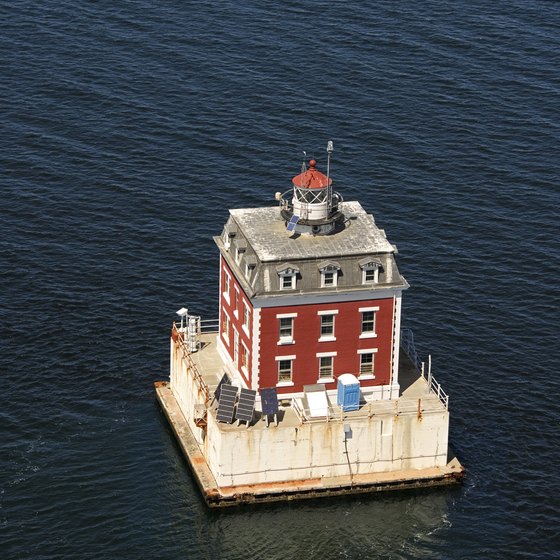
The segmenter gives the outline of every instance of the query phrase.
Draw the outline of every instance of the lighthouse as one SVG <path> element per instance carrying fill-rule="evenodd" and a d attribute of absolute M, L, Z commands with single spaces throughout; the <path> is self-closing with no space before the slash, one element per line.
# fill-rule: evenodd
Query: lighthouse
<path fill-rule="evenodd" d="M 232 209 L 220 235 L 214 238 L 219 254 L 219 316 L 217 322 L 204 320 L 182 308 L 172 329 L 170 381 L 156 383 L 156 393 L 209 504 L 217 506 L 238 503 L 455 483 L 464 476 L 459 460 L 448 456 L 449 399 L 428 368 L 417 358 L 411 332 L 401 326 L 401 301 L 409 286 L 396 264 L 397 249 L 358 201 L 346 201 L 334 188 L 331 170 L 332 142 L 327 143 L 326 168 L 323 172 L 315 158 L 304 162 L 299 173 L 292 177 L 289 190 L 276 192 L 277 206 Z"/>

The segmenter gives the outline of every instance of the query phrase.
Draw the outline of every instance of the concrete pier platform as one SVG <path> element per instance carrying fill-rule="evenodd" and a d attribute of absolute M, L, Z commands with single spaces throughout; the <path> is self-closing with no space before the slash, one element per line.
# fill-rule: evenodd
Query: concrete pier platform
<path fill-rule="evenodd" d="M 435 467 L 423 469 L 414 469 L 377 473 L 348 475 L 329 478 L 313 478 L 294 481 L 232 486 L 219 486 L 208 466 L 204 456 L 167 382 L 155 382 L 156 395 L 163 411 L 168 420 L 183 453 L 189 464 L 204 498 L 210 507 L 224 507 L 247 503 L 269 502 L 352 494 L 450 485 L 460 483 L 464 475 L 464 470 L 457 458 L 452 457 L 444 467 Z"/>

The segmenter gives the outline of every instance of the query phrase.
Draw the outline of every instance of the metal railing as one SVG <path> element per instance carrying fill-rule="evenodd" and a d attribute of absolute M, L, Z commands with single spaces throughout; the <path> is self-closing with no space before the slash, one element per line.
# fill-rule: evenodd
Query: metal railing
<path fill-rule="evenodd" d="M 421 375 L 427 382 L 427 391 L 435 394 L 448 411 L 449 404 L 449 397 L 443 390 L 440 383 L 438 383 L 432 375 L 431 370 L 431 354 L 428 358 L 428 370 L 426 374 L 425 369 L 425 364 L 419 358 L 415 347 L 413 331 L 408 328 L 403 328 L 401 331 L 401 347 L 411 361 L 414 366 Z"/>
<path fill-rule="evenodd" d="M 216 333 L 219 332 L 219 319 L 215 318 L 217 319 L 213 319 L 201 320 L 199 322 L 199 333 L 202 334 Z"/>
<path fill-rule="evenodd" d="M 443 390 L 440 383 L 437 382 L 433 377 L 431 373 L 431 356 L 429 356 L 428 363 L 428 372 L 426 375 L 425 370 L 424 363 L 422 363 L 421 372 L 421 376 L 426 380 L 428 387 L 428 392 L 431 392 L 437 395 L 438 399 L 439 399 L 448 411 L 449 404 L 449 397 Z"/>
<path fill-rule="evenodd" d="M 441 389 L 434 385 L 435 389 L 430 392 L 438 396 L 439 402 L 432 399 L 405 400 L 401 399 L 389 400 L 380 400 L 364 402 L 362 401 L 358 410 L 348 412 L 344 412 L 341 406 L 329 404 L 327 415 L 318 417 L 311 416 L 309 408 L 305 406 L 303 398 L 291 398 L 291 407 L 298 418 L 300 424 L 309 423 L 318 423 L 341 422 L 351 419 L 358 419 L 371 418 L 377 416 L 396 415 L 414 415 L 418 416 L 420 413 L 441 412 L 442 403 L 447 410 L 448 397 Z"/>
<path fill-rule="evenodd" d="M 172 329 L 172 337 L 179 342 L 179 344 L 183 351 L 182 359 L 185 360 L 187 368 L 187 372 L 191 374 L 200 394 L 202 393 L 205 405 L 208 406 L 210 399 L 210 391 L 208 386 L 194 361 L 193 360 L 191 351 L 185 337 L 185 332 L 181 332 L 174 321 Z"/>
<path fill-rule="evenodd" d="M 414 338 L 413 331 L 409 328 L 403 328 L 400 332 L 400 344 L 402 349 L 409 358 L 420 374 L 422 368 L 421 365 L 421 361 L 418 357 L 414 342 Z"/>

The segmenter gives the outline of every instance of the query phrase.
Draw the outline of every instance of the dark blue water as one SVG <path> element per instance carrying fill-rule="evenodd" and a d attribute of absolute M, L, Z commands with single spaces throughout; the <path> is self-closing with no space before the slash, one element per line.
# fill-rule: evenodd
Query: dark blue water
<path fill-rule="evenodd" d="M 552 1 L 298 2 L 291 1 L 183 2 L 176 0 L 103 2 L 0 1 L 1 214 L 0 229 L 0 557 L 21 559 L 131 558 L 350 558 L 559 558 L 559 302 L 560 4 Z M 451 440 L 469 474 L 461 489 L 264 506 L 216 513 L 207 511 L 154 399 L 152 383 L 168 373 L 168 334 L 175 310 L 185 305 L 209 319 L 217 315 L 217 252 L 210 236 L 218 234 L 230 208 L 273 204 L 274 192 L 287 190 L 301 163 L 301 149 L 323 161 L 326 140 L 336 142 L 331 174 L 347 200 L 359 199 L 398 246 L 401 271 L 413 286 L 405 295 L 405 324 L 414 329 L 422 355 L 433 354 L 434 374 L 451 396 Z"/>

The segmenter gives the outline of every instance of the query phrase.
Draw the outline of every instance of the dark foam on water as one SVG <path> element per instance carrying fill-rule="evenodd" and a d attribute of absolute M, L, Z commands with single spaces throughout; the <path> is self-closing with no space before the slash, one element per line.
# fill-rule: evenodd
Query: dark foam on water
<path fill-rule="evenodd" d="M 9 558 L 178 558 L 190 555 L 211 558 L 305 557 L 384 558 L 554 558 L 557 514 L 552 498 L 558 491 L 557 319 L 559 246 L 557 220 L 560 87 L 557 64 L 560 9 L 555 2 L 430 2 L 356 7 L 342 2 L 319 3 L 311 9 L 293 1 L 222 5 L 205 1 L 191 6 L 172 1 L 77 5 L 70 2 L 0 3 L 6 18 L 1 44 L 3 127 L 0 165 L 4 173 L 0 234 L 0 341 L 3 385 L 0 394 L 0 550 Z M 169 327 L 175 310 L 185 305 L 209 319 L 217 315 L 217 253 L 211 237 L 219 233 L 229 208 L 274 204 L 274 192 L 287 190 L 302 161 L 301 149 L 324 163 L 324 146 L 330 137 L 336 142 L 332 175 L 347 200 L 359 199 L 398 246 L 400 269 L 413 287 L 404 295 L 405 323 L 413 328 L 421 355 L 433 354 L 434 374 L 451 396 L 451 441 L 469 472 L 463 489 L 275 505 L 224 512 L 208 512 L 153 397 L 152 381 L 166 377 Z"/>

